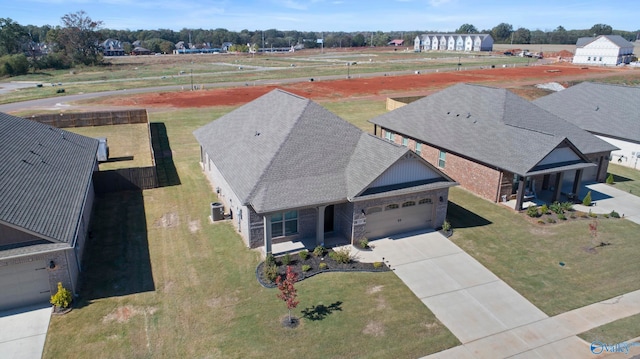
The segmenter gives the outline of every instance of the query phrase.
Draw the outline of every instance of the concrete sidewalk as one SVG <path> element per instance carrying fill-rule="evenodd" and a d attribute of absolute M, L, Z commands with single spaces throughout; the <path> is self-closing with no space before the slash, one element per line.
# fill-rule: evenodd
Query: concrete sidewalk
<path fill-rule="evenodd" d="M 588 207 L 578 204 L 574 205 L 575 209 L 580 211 L 587 212 L 591 211 L 600 214 L 610 213 L 614 210 L 626 219 L 634 222 L 640 224 L 640 197 L 635 195 L 618 189 L 603 183 L 591 183 L 585 185 L 581 192 L 585 195 L 588 191 L 592 191 L 592 206 Z"/>
<path fill-rule="evenodd" d="M 593 356 L 590 345 L 575 335 L 608 323 L 640 312 L 640 290 L 552 317 L 546 315 L 478 262 L 438 232 L 424 232 L 372 241 L 373 251 L 356 251 L 356 257 L 362 261 L 385 261 L 398 276 L 428 307 L 445 326 L 464 344 L 432 355 L 425 358 L 581 358 Z M 631 348 L 631 354 L 640 354 L 640 346 Z"/>
<path fill-rule="evenodd" d="M 42 357 L 44 345 L 52 311 L 51 306 L 47 304 L 13 311 L 0 312 L 0 357 L 11 359 L 38 359 Z"/>

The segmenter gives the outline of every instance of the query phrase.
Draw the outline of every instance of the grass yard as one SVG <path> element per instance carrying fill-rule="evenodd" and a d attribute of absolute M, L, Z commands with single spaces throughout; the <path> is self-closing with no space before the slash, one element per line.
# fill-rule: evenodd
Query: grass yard
<path fill-rule="evenodd" d="M 148 129 L 147 124 L 125 124 L 114 126 L 97 126 L 85 127 L 65 128 L 65 130 L 89 137 L 97 138 L 100 137 L 107 137 L 109 149 L 109 157 L 111 161 L 98 164 L 101 170 L 110 170 L 114 169 L 152 166 L 152 160 Z"/>
<path fill-rule="evenodd" d="M 618 165 L 613 162 L 609 164 L 608 173 L 612 173 L 614 177 L 614 183 L 612 186 L 623 191 L 628 192 L 640 197 L 640 170 Z"/>
<path fill-rule="evenodd" d="M 146 191 L 110 194 L 97 199 L 92 225 L 93 238 L 85 253 L 83 283 L 77 307 L 67 315 L 52 317 L 43 358 L 79 357 L 96 358 L 166 357 L 209 358 L 308 357 L 331 358 L 404 358 L 424 356 L 459 344 L 457 340 L 393 273 L 330 273 L 307 279 L 297 285 L 300 303 L 292 314 L 303 319 L 297 329 L 286 329 L 279 324 L 287 313 L 284 303 L 276 298 L 277 289 L 265 289 L 256 282 L 255 269 L 260 260 L 258 252 L 246 249 L 230 223 L 208 223 L 209 203 L 217 200 L 198 164 L 200 150 L 191 132 L 233 108 L 195 109 L 150 114 L 150 121 L 165 123 L 180 184 Z"/>
<path fill-rule="evenodd" d="M 640 336 L 640 313 L 629 317 L 620 319 L 615 321 L 580 334 L 578 336 L 588 342 L 599 341 L 608 344 L 612 344 L 621 343 Z M 637 352 L 637 348 L 632 351 Z"/>
<path fill-rule="evenodd" d="M 355 100 L 351 99 L 348 101 L 325 101 L 319 102 L 322 106 L 366 132 L 373 134 L 373 124 L 369 123 L 368 120 L 387 112 L 386 105 L 384 100 Z"/>
<path fill-rule="evenodd" d="M 555 224 L 537 224 L 527 221 L 525 213 L 519 214 L 501 205 L 484 200 L 460 188 L 451 188 L 449 198 L 450 202 L 448 216 L 454 230 L 453 241 L 547 314 L 551 316 L 639 289 L 640 262 L 637 258 L 640 248 L 638 237 L 640 226 L 624 219 L 598 219 L 598 241 L 611 242 L 609 246 L 597 248 L 595 253 L 587 249 L 592 246 L 588 224 L 592 222 L 588 219 Z M 564 267 L 558 264 L 564 262 Z"/>

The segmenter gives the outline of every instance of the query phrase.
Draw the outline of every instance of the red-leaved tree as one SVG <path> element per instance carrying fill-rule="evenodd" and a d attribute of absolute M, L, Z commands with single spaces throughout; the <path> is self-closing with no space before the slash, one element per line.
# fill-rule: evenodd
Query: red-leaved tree
<path fill-rule="evenodd" d="M 276 279 L 276 283 L 278 288 L 281 292 L 276 296 L 285 302 L 288 309 L 289 315 L 289 322 L 292 322 L 291 314 L 291 310 L 297 307 L 299 303 L 297 299 L 297 291 L 294 285 L 298 277 L 297 273 L 293 272 L 290 266 L 287 266 L 287 270 L 283 280 L 283 276 L 278 276 Z"/>
<path fill-rule="evenodd" d="M 597 244 L 598 238 L 598 221 L 595 219 L 594 218 L 590 224 L 589 222 L 589 229 L 591 236 L 593 248 L 595 248 Z"/>

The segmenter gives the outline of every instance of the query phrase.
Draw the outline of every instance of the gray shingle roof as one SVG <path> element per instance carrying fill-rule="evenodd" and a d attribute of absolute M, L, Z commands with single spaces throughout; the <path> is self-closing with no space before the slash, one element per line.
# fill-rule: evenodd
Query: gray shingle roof
<path fill-rule="evenodd" d="M 590 132 L 616 138 L 640 143 L 640 87 L 623 86 L 588 82 L 584 82 L 579 84 L 535 100 L 534 103 L 544 109 Z"/>
<path fill-rule="evenodd" d="M 367 134 L 310 100 L 279 90 L 275 90 L 194 131 L 195 137 L 212 159 L 218 169 L 244 204 L 251 204 L 258 213 L 262 213 L 347 200 L 348 197 L 357 195 L 409 150 Z"/>
<path fill-rule="evenodd" d="M 582 47 L 586 46 L 601 37 L 603 37 L 607 39 L 613 43 L 620 48 L 633 47 L 634 45 L 619 35 L 601 35 L 597 37 L 586 37 L 578 38 L 576 45 L 578 47 Z"/>
<path fill-rule="evenodd" d="M 507 90 L 476 85 L 458 84 L 370 120 L 374 124 L 414 138 L 437 147 L 475 160 L 490 165 L 523 175 L 530 171 L 550 152 L 567 139 L 584 154 L 613 150 L 612 146 L 574 125 L 569 123 L 523 99 Z"/>
<path fill-rule="evenodd" d="M 90 185 L 96 163 L 97 140 L 72 133 L 33 121 L 0 113 L 0 222 L 12 225 L 54 242 L 72 243 L 74 239 L 84 203 L 85 196 Z"/>

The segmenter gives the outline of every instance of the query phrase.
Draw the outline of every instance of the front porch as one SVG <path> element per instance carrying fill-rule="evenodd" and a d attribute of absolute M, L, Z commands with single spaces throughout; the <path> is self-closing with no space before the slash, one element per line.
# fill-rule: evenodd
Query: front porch
<path fill-rule="evenodd" d="M 275 256 L 283 255 L 287 253 L 296 253 L 306 249 L 312 252 L 317 245 L 315 237 L 308 237 L 302 239 L 272 244 L 272 254 Z M 333 248 L 352 244 L 347 238 L 336 234 L 327 234 L 324 240 L 324 248 Z M 261 246 L 259 248 L 263 256 L 266 256 L 265 247 Z"/>
<path fill-rule="evenodd" d="M 545 204 L 549 205 L 555 202 L 567 202 L 578 203 L 581 199 L 576 195 L 572 193 L 568 192 L 561 191 L 558 197 L 554 200 L 554 191 L 550 190 L 542 190 L 541 192 L 536 192 L 535 196 L 528 196 L 522 200 L 521 206 L 521 210 L 525 210 L 531 206 L 541 206 Z M 502 204 L 512 209 L 516 210 L 517 208 L 518 202 L 516 198 L 512 199 L 508 199 L 500 202 Z M 585 187 L 583 185 L 583 192 Z"/>

